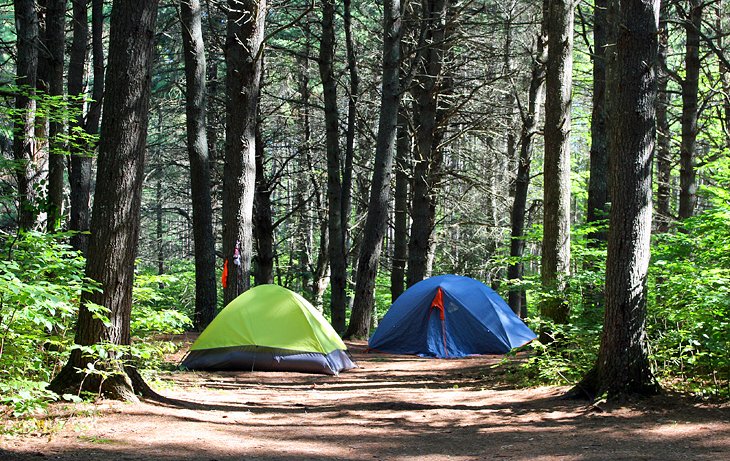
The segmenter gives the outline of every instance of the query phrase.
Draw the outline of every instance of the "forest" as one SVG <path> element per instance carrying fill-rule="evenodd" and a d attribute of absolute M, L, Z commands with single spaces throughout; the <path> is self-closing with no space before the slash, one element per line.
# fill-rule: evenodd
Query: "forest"
<path fill-rule="evenodd" d="M 0 2 L 0 414 L 14 420 L 34 420 L 61 404 L 82 405 L 102 397 L 132 401 L 158 398 L 178 366 L 170 357 L 184 353 L 188 336 L 204 330 L 225 306 L 252 287 L 268 284 L 283 286 L 309 300 L 349 345 L 368 339 L 390 307 L 408 288 L 434 275 L 457 274 L 479 280 L 498 293 L 539 338 L 482 368 L 501 370 L 511 387 L 558 386 L 569 396 L 610 403 L 661 393 L 706 402 L 726 402 L 730 394 L 730 7 L 728 0 L 419 0 L 14 0 Z"/>

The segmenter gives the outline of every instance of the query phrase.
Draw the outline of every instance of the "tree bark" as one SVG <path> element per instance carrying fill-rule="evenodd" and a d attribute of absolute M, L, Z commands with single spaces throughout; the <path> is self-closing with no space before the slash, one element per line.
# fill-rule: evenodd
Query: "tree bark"
<path fill-rule="evenodd" d="M 256 187 L 254 203 L 254 234 L 256 250 L 254 273 L 254 281 L 255 285 L 270 284 L 274 282 L 274 227 L 273 223 L 271 197 L 273 186 L 267 178 L 265 171 L 265 163 L 263 142 L 261 138 L 261 120 L 257 126 L 257 141 L 255 162 L 256 174 Z"/>
<path fill-rule="evenodd" d="M 223 195 L 223 255 L 228 262 L 229 274 L 227 286 L 224 290 L 224 300 L 226 305 L 250 287 L 250 271 L 253 243 L 252 232 L 253 206 L 255 186 L 255 137 L 260 91 L 260 81 L 263 64 L 263 46 L 266 0 L 228 0 L 226 52 L 226 90 L 227 94 L 226 111 L 226 144 Z M 238 246 L 241 258 L 233 257 Z"/>
<path fill-rule="evenodd" d="M 547 57 L 547 36 L 548 0 L 543 0 L 541 30 L 537 36 L 535 53 L 532 64 L 527 110 L 523 117 L 523 124 L 520 135 L 520 150 L 511 217 L 511 227 L 510 256 L 514 262 L 508 266 L 508 279 L 513 283 L 510 287 L 508 301 L 514 313 L 522 317 L 526 317 L 526 306 L 524 302 L 527 292 L 518 284 L 523 280 L 524 270 L 524 264 L 521 259 L 523 257 L 525 245 L 524 234 L 525 217 L 530 178 L 530 171 L 534 140 L 539 132 L 540 111 L 544 95 Z"/>
<path fill-rule="evenodd" d="M 701 63 L 699 51 L 703 4 L 703 0 L 689 0 L 690 10 L 685 27 L 686 33 L 685 76 L 681 82 L 682 98 L 682 114 L 681 118 L 682 132 L 680 150 L 680 182 L 679 219 L 685 219 L 694 215 L 697 202 L 697 185 L 695 164 L 698 128 L 698 102 L 699 80 Z"/>
<path fill-rule="evenodd" d="M 668 49 L 667 12 L 667 6 L 663 3 L 661 7 L 659 41 L 657 63 L 658 82 L 656 115 L 657 123 L 657 141 L 656 166 L 657 180 L 656 228 L 659 233 L 668 232 L 672 217 L 670 204 L 671 198 L 670 184 L 671 180 L 672 153 L 670 144 L 672 135 L 668 119 L 668 113 L 670 102 L 670 96 L 667 90 L 669 77 L 666 70 Z"/>
<path fill-rule="evenodd" d="M 606 48 L 608 44 L 607 23 L 607 0 L 596 0 L 594 8 L 593 51 L 593 103 L 591 121 L 591 143 L 587 211 L 586 223 L 593 224 L 607 219 L 609 198 L 607 181 L 608 175 L 607 132 L 605 104 L 606 71 L 605 58 Z M 587 235 L 590 240 L 606 242 L 608 232 L 604 231 L 594 231 Z"/>
<path fill-rule="evenodd" d="M 645 326 L 646 314 L 646 286 L 650 252 L 652 197 L 651 168 L 655 137 L 657 31 L 659 11 L 659 0 L 628 1 L 622 0 L 612 4 L 616 38 L 615 53 L 609 60 L 608 74 L 609 90 L 610 137 L 609 150 L 611 206 L 606 275 L 606 301 L 603 333 L 596 368 L 582 384 L 582 388 L 593 395 L 605 395 L 610 400 L 620 400 L 628 394 L 652 394 L 659 390 L 650 370 Z"/>
<path fill-rule="evenodd" d="M 429 0 L 423 2 L 422 25 L 426 39 L 423 62 L 418 64 L 419 70 L 413 91 L 415 107 L 416 138 L 414 156 L 414 174 L 412 200 L 412 222 L 408 249 L 407 286 L 410 286 L 430 276 L 433 258 L 436 211 L 437 189 L 442 167 L 441 163 L 442 150 L 440 145 L 445 133 L 444 119 L 446 111 L 445 101 L 439 99 L 439 95 L 448 91 L 447 84 L 449 80 L 443 73 L 444 60 L 448 47 L 447 15 L 452 0 Z"/>
<path fill-rule="evenodd" d="M 335 41 L 334 21 L 335 13 L 335 0 L 322 0 L 322 34 L 319 53 L 319 70 L 322 81 L 325 113 L 327 164 L 327 191 L 329 211 L 328 215 L 329 223 L 329 256 L 331 272 L 331 322 L 334 328 L 339 334 L 345 330 L 347 269 L 347 264 L 342 211 L 343 195 L 339 141 L 339 118 L 337 106 L 336 82 L 333 65 L 334 61 Z"/>
<path fill-rule="evenodd" d="M 345 272 L 347 272 L 347 256 L 350 252 L 349 226 L 352 204 L 352 187 L 353 165 L 355 150 L 355 144 L 357 128 L 357 108 L 359 92 L 359 74 L 355 49 L 355 43 L 352 30 L 351 5 L 351 0 L 343 0 L 344 11 L 343 15 L 346 43 L 348 71 L 350 78 L 345 153 L 342 177 L 342 230 L 346 255 L 345 264 Z"/>
<path fill-rule="evenodd" d="M 15 101 L 15 109 L 19 112 L 14 120 L 13 135 L 13 152 L 14 156 L 18 191 L 18 226 L 20 230 L 29 230 L 33 228 L 37 217 L 35 197 L 32 187 L 37 153 L 35 137 L 35 116 L 36 104 L 33 96 L 37 82 L 39 34 L 38 20 L 35 9 L 35 2 L 31 0 L 14 0 L 14 10 L 17 40 L 16 75 L 16 84 L 19 88 Z"/>
<path fill-rule="evenodd" d="M 108 82 L 110 90 L 104 100 L 104 119 L 101 129 L 97 179 L 106 187 L 96 188 L 89 251 L 85 275 L 99 284 L 101 291 L 84 292 L 82 296 L 75 340 L 78 345 L 88 346 L 104 342 L 114 345 L 131 345 L 130 322 L 134 268 L 139 230 L 141 194 L 143 180 L 151 81 L 151 58 L 154 40 L 154 30 L 157 13 L 157 1 L 115 0 L 112 5 Z M 51 384 L 51 389 L 58 393 L 77 393 L 83 390 L 98 391 L 111 398 L 135 400 L 134 391 L 147 390 L 133 369 L 108 364 L 106 371 L 116 373 L 105 380 L 94 374 L 86 378 L 77 369 L 84 369 L 96 359 L 76 348 L 71 354 L 68 362 Z M 109 323 L 104 322 L 89 309 L 93 305 L 105 306 Z"/>
<path fill-rule="evenodd" d="M 387 0 L 384 5 L 383 81 L 375 163 L 370 193 L 370 197 L 358 264 L 354 303 L 349 326 L 345 338 L 363 338 L 368 336 L 374 307 L 374 293 L 379 259 L 388 222 L 392 165 L 396 144 L 397 124 L 401 93 L 399 81 L 400 47 L 401 27 L 400 0 Z"/>
<path fill-rule="evenodd" d="M 47 88 L 49 96 L 56 97 L 63 97 L 64 68 L 65 22 L 66 0 L 47 0 L 46 5 L 46 24 L 43 45 L 46 56 L 46 68 Z M 46 226 L 48 232 L 53 233 L 61 227 L 61 221 L 63 213 L 65 154 L 65 146 L 61 136 L 64 128 L 64 123 L 61 119 L 61 115 L 53 111 L 49 118 L 49 155 L 47 219 Z"/>
<path fill-rule="evenodd" d="M 80 232 L 88 231 L 89 203 L 89 189 L 83 190 L 84 185 L 88 187 L 90 183 L 91 170 L 82 168 L 84 163 L 90 165 L 91 160 L 87 150 L 89 146 L 82 147 L 72 143 L 69 147 L 70 158 L 69 163 L 70 211 L 69 230 L 78 231 L 71 238 L 71 244 L 74 249 L 86 255 L 88 243 L 88 236 Z M 88 17 L 88 8 L 86 0 L 72 0 L 72 41 L 69 58 L 68 81 L 68 96 L 79 98 L 84 96 L 84 79 L 89 32 Z M 76 117 L 69 121 L 69 128 L 71 132 L 83 129 L 83 101 L 74 99 L 71 103 L 77 112 Z M 84 215 L 87 219 L 82 223 Z"/>
<path fill-rule="evenodd" d="M 194 323 L 195 328 L 201 331 L 214 319 L 217 301 L 215 253 L 215 239 L 213 233 L 213 217 L 211 193 L 210 160 L 208 148 L 206 110 L 207 106 L 206 75 L 207 70 L 201 19 L 201 7 L 200 0 L 181 0 L 180 7 L 186 81 L 186 127 L 188 155 L 190 164 L 191 189 L 196 288 Z"/>
<path fill-rule="evenodd" d="M 544 196 L 544 226 L 542 248 L 541 275 L 543 289 L 550 294 L 539 307 L 543 316 L 557 323 L 567 323 L 569 314 L 569 307 L 565 296 L 570 266 L 570 154 L 572 63 L 574 5 L 573 0 L 555 0 L 550 2 L 548 26 L 548 55 L 546 79 L 545 123 Z M 541 333 L 541 341 L 550 341 L 551 332 L 546 330 Z"/>
<path fill-rule="evenodd" d="M 408 256 L 408 193 L 411 150 L 411 134 L 409 128 L 408 115 L 405 108 L 401 107 L 399 111 L 396 146 L 396 163 L 394 199 L 394 215 L 393 256 L 391 276 L 391 298 L 393 303 L 403 293 L 404 289 L 406 263 Z"/>

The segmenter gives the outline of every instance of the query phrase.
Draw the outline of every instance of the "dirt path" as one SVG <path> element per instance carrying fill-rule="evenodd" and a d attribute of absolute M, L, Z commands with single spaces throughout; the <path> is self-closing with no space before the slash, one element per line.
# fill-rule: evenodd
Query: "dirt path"
<path fill-rule="evenodd" d="M 295 461 L 320 459 L 347 460 L 713 460 L 730 459 L 730 407 L 699 405 L 665 396 L 644 401 L 629 407 L 599 410 L 582 403 L 556 399 L 564 389 L 553 387 L 516 390 L 495 384 L 492 366 L 499 357 L 475 357 L 457 360 L 429 360 L 417 358 L 362 354 L 362 343 L 350 346 L 361 368 L 333 377 L 285 373 L 178 373 L 169 377 L 175 385 L 161 392 L 169 397 L 197 404 L 193 409 L 147 403 L 131 404 L 104 402 L 69 414 L 60 404 L 55 410 L 66 424 L 48 436 L 6 436 L 0 443 L 0 461 L 56 459 L 67 460 L 267 460 Z"/>

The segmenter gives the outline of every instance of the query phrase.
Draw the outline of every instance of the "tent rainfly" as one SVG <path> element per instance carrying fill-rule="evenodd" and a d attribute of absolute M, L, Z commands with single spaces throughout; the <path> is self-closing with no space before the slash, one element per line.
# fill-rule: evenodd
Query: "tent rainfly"
<path fill-rule="evenodd" d="M 246 291 L 226 306 L 200 335 L 181 364 L 186 369 L 212 370 L 288 371 L 334 375 L 344 370 L 355 368 L 346 351 L 346 346 L 328 322 L 308 301 L 298 294 L 277 285 L 260 285 Z"/>

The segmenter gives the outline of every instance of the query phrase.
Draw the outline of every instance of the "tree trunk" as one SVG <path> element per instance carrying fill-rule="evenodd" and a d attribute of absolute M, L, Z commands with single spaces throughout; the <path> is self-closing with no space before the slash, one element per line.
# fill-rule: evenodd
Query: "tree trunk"
<path fill-rule="evenodd" d="M 400 45 L 401 29 L 400 0 L 387 0 L 384 7 L 383 82 L 374 171 L 370 191 L 370 198 L 358 262 L 355 297 L 349 326 L 345 338 L 364 338 L 368 336 L 374 307 L 374 293 L 379 259 L 388 222 L 392 166 L 396 143 L 397 125 L 401 93 L 399 83 Z"/>
<path fill-rule="evenodd" d="M 393 256 L 391 276 L 391 298 L 393 303 L 403 293 L 404 289 L 406 263 L 408 256 L 408 194 L 411 147 L 411 134 L 409 130 L 408 115 L 405 108 L 400 108 L 399 113 L 396 147 L 396 163 L 394 201 L 394 215 Z"/>
<path fill-rule="evenodd" d="M 566 292 L 570 258 L 570 149 L 573 29 L 574 8 L 573 0 L 555 0 L 550 2 L 548 25 L 548 56 L 546 77 L 544 187 L 544 226 L 542 248 L 541 275 L 543 289 L 550 293 L 541 305 L 541 315 L 557 323 L 567 323 L 569 314 Z M 550 341 L 551 331 L 541 331 L 541 340 Z"/>
<path fill-rule="evenodd" d="M 343 0 L 344 14 L 343 16 L 346 42 L 348 70 L 350 77 L 345 155 L 342 178 L 342 229 L 346 256 L 350 252 L 349 237 L 349 226 L 352 203 L 352 182 L 355 141 L 357 129 L 357 105 L 359 93 L 359 75 L 355 50 L 355 46 L 352 29 L 351 6 L 351 0 Z M 347 272 L 347 256 L 345 262 L 345 272 Z"/>
<path fill-rule="evenodd" d="M 201 331 L 214 319 L 217 302 L 215 252 L 215 239 L 213 233 L 213 217 L 211 193 L 210 161 L 208 149 L 206 113 L 207 104 L 206 81 L 206 62 L 201 21 L 201 9 L 200 0 L 181 0 L 180 7 L 186 81 L 186 112 L 187 144 L 190 167 L 195 268 L 196 286 L 196 299 L 194 319 L 194 327 Z"/>
<path fill-rule="evenodd" d="M 525 249 L 524 230 L 526 209 L 530 178 L 530 170 L 534 140 L 539 131 L 540 110 L 544 95 L 547 54 L 547 32 L 548 0 L 543 0 L 541 30 L 537 37 L 535 54 L 532 64 L 531 77 L 528 98 L 527 112 L 523 116 L 523 124 L 520 136 L 520 150 L 511 218 L 510 256 L 515 262 L 508 266 L 508 278 L 512 283 L 509 292 L 509 304 L 514 313 L 522 317 L 526 317 L 526 306 L 523 302 L 526 297 L 526 291 L 518 284 L 523 280 L 524 270 L 524 264 L 521 259 Z"/>
<path fill-rule="evenodd" d="M 46 226 L 48 232 L 52 233 L 60 228 L 63 211 L 65 156 L 65 146 L 61 136 L 64 126 L 62 115 L 52 109 L 49 122 L 49 155 L 47 221 Z M 47 67 L 46 72 L 48 95 L 54 97 L 63 97 L 64 70 L 65 19 L 66 0 L 47 0 L 46 23 L 43 48 L 45 49 Z"/>
<path fill-rule="evenodd" d="M 104 342 L 124 346 L 131 345 L 130 322 L 134 268 L 139 230 L 141 193 L 143 180 L 151 81 L 151 60 L 154 38 L 154 28 L 157 12 L 157 1 L 115 0 L 112 5 L 108 81 L 110 90 L 104 100 L 104 120 L 102 125 L 97 178 L 105 187 L 96 189 L 86 276 L 99 284 L 101 291 L 84 292 L 82 296 L 75 340 L 80 346 L 89 346 Z M 82 390 L 99 391 L 110 398 L 136 400 L 133 391 L 146 390 L 135 371 L 118 363 L 96 364 L 96 368 L 116 373 L 105 380 L 95 373 L 86 377 L 76 369 L 87 369 L 96 359 L 80 349 L 74 349 L 67 364 L 51 383 L 51 389 L 58 393 L 77 393 Z M 107 308 L 108 325 L 98 318 L 90 309 L 94 304 Z M 124 359 L 113 352 L 111 358 Z"/>
<path fill-rule="evenodd" d="M 250 269 L 253 243 L 252 234 L 253 206 L 255 186 L 255 137 L 260 91 L 260 82 L 263 63 L 263 46 L 266 0 L 228 0 L 226 54 L 227 69 L 226 74 L 226 144 L 223 195 L 223 254 L 228 263 L 229 273 L 227 286 L 224 290 L 224 300 L 226 305 L 250 287 Z"/>
<path fill-rule="evenodd" d="M 15 101 L 15 108 L 18 112 L 14 120 L 13 135 L 13 149 L 14 159 L 17 163 L 16 167 L 16 178 L 18 190 L 18 225 L 20 230 L 29 230 L 34 227 L 37 215 L 33 185 L 37 152 L 35 137 L 35 116 L 36 104 L 33 95 L 35 91 L 37 80 L 39 36 L 38 20 L 35 9 L 35 2 L 31 0 L 14 0 L 14 9 L 17 39 L 16 76 L 16 84 L 19 88 Z"/>
<path fill-rule="evenodd" d="M 609 152 L 611 205 L 606 276 L 606 300 L 604 326 L 596 369 L 582 384 L 583 388 L 594 395 L 606 395 L 609 400 L 619 400 L 628 394 L 651 394 L 659 390 L 650 370 L 645 329 L 647 276 L 650 257 L 651 207 L 652 188 L 651 169 L 655 137 L 656 77 L 658 0 L 627 1 L 623 0 L 613 5 L 618 11 L 612 13 L 616 36 L 615 54 L 609 58 L 608 79 L 609 84 L 610 132 Z"/>
<path fill-rule="evenodd" d="M 408 249 L 407 286 L 411 286 L 429 276 L 432 268 L 438 180 L 441 173 L 441 143 L 445 130 L 443 117 L 446 111 L 445 101 L 439 99 L 439 95 L 446 92 L 446 79 L 443 74 L 444 59 L 447 51 L 447 14 L 452 0 L 428 0 L 423 3 L 422 26 L 427 43 L 422 63 L 417 63 L 419 70 L 414 89 L 416 136 L 414 156 L 414 174 L 412 200 L 412 221 Z"/>
<path fill-rule="evenodd" d="M 656 228 L 658 233 L 668 232 L 672 217 L 670 205 L 671 193 L 670 187 L 672 162 L 671 137 L 668 115 L 670 103 L 670 96 L 668 92 L 668 74 L 666 70 L 668 49 L 667 12 L 667 6 L 662 3 L 657 65 L 658 81 L 656 116 L 657 122 L 657 139 L 656 168 L 657 180 Z"/>
<path fill-rule="evenodd" d="M 274 283 L 274 227 L 273 223 L 271 197 L 273 186 L 266 177 L 263 141 L 261 139 L 261 120 L 257 127 L 257 140 L 255 164 L 256 172 L 256 187 L 254 203 L 254 234 L 256 249 L 254 273 L 254 283 L 258 285 Z"/>
<path fill-rule="evenodd" d="M 594 8 L 593 50 L 593 103 L 591 121 L 591 144 L 589 182 L 588 186 L 587 223 L 594 224 L 607 219 L 609 201 L 607 179 L 608 175 L 607 150 L 607 131 L 605 105 L 606 71 L 605 58 L 606 48 L 608 44 L 607 23 L 607 0 L 596 0 Z M 605 242 L 607 237 L 606 231 L 595 231 L 588 235 L 589 239 Z"/>
<path fill-rule="evenodd" d="M 695 165 L 698 128 L 698 100 L 699 82 L 701 61 L 699 51 L 703 4 L 703 0 L 689 0 L 690 7 L 689 16 L 686 20 L 685 76 L 681 83 L 682 97 L 682 114 L 681 118 L 682 132 L 680 150 L 680 184 L 679 219 L 685 219 L 694 215 L 697 202 L 697 185 Z"/>
<path fill-rule="evenodd" d="M 325 113 L 327 156 L 327 191 L 329 211 L 328 215 L 329 223 L 329 254 L 331 273 L 331 321 L 333 326 L 338 333 L 342 333 L 345 329 L 347 267 L 347 263 L 342 214 L 343 207 L 342 202 L 343 197 L 341 177 L 339 138 L 339 119 L 337 105 L 336 82 L 333 65 L 334 61 L 335 41 L 334 21 L 335 15 L 335 0 L 322 0 L 322 35 L 319 53 L 319 70 L 322 81 Z"/>
<path fill-rule="evenodd" d="M 74 249 L 85 255 L 88 243 L 88 236 L 80 233 L 88 230 L 89 193 L 82 190 L 83 185 L 90 185 L 90 168 L 88 168 L 88 174 L 84 175 L 83 162 L 90 164 L 91 159 L 84 148 L 72 143 L 69 147 L 70 159 L 69 163 L 70 211 L 69 230 L 80 232 L 71 236 L 71 244 Z M 80 97 L 84 95 L 84 79 L 89 30 L 88 23 L 88 9 L 86 0 L 72 0 L 72 41 L 69 58 L 68 81 L 68 95 L 72 97 Z M 70 102 L 77 112 L 75 118 L 69 121 L 69 128 L 71 132 L 83 129 L 83 102 L 79 100 Z M 87 218 L 85 223 L 81 224 L 83 211 Z"/>
<path fill-rule="evenodd" d="M 80 232 L 72 236 L 72 244 L 75 249 L 86 255 L 90 238 L 88 234 L 91 212 L 90 206 L 92 175 L 92 152 L 95 146 L 90 144 L 79 151 L 78 155 L 72 155 L 69 174 L 71 211 L 70 216 L 70 229 Z M 98 134 L 101 115 L 101 109 L 104 90 L 104 0 L 92 0 L 92 43 L 93 81 L 92 100 L 90 104 L 83 131 L 90 135 Z M 79 95 L 83 89 L 82 82 L 83 76 L 78 76 L 78 87 L 70 94 Z M 86 9 L 79 13 L 79 19 L 86 18 Z M 86 46 L 84 39 L 84 49 Z"/>

